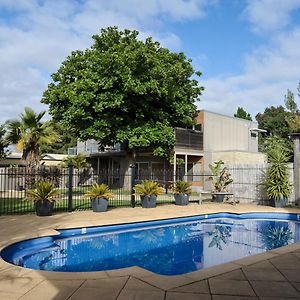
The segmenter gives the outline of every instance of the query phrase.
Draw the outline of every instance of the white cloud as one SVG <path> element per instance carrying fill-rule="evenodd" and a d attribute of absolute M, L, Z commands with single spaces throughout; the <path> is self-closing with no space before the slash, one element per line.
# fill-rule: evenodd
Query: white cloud
<path fill-rule="evenodd" d="M 250 22 L 254 31 L 260 33 L 264 33 L 284 28 L 290 21 L 290 12 L 300 7 L 300 0 L 248 0 L 244 15 Z"/>
<path fill-rule="evenodd" d="M 50 80 L 50 74 L 54 72 L 69 53 L 73 50 L 88 48 L 91 44 L 91 36 L 99 32 L 99 29 L 109 26 L 117 26 L 121 29 L 127 28 L 139 30 L 142 38 L 150 35 L 161 42 L 163 46 L 176 50 L 180 50 L 181 44 L 180 38 L 172 32 L 164 30 L 164 20 L 187 20 L 204 17 L 206 6 L 211 5 L 212 1 L 206 0 L 149 0 L 141 2 L 140 0 L 91 0 L 81 1 L 59 0 L 47 0 L 43 1 L 33 0 L 0 0 L 0 9 L 4 15 L 8 15 L 8 19 L 2 18 L 0 24 L 0 124 L 8 119 L 17 117 L 25 105 L 30 106 L 37 110 L 46 109 L 40 102 L 42 94 Z"/>
<path fill-rule="evenodd" d="M 244 70 L 241 74 L 232 76 L 211 78 L 202 83 L 206 89 L 201 99 L 204 100 L 199 103 L 199 107 L 232 115 L 236 110 L 238 106 L 242 106 L 254 116 L 259 112 L 262 112 L 267 106 L 276 105 L 283 105 L 284 101 L 284 96 L 289 88 L 297 95 L 297 88 L 300 78 L 300 54 L 298 50 L 300 43 L 300 26 L 289 33 L 281 33 L 274 39 L 271 48 L 260 48 L 246 56 Z M 296 95 L 295 99 L 299 101 L 299 99 Z"/>

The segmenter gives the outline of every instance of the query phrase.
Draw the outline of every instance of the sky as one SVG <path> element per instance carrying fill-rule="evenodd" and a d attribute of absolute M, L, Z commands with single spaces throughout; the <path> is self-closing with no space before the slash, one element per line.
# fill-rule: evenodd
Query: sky
<path fill-rule="evenodd" d="M 240 105 L 254 117 L 268 106 L 284 105 L 284 96 L 289 88 L 295 95 L 295 99 L 300 107 L 297 88 L 300 80 L 300 0 L 80 0 L 0 0 L 0 124 L 11 118 L 17 118 L 26 105 L 37 111 L 47 110 L 47 106 L 39 102 L 44 91 L 51 80 L 51 74 L 57 70 L 65 58 L 74 50 L 90 48 L 92 41 L 91 35 L 99 33 L 101 28 L 117 26 L 121 29 L 135 29 L 139 31 L 141 39 L 151 36 L 165 47 L 176 52 L 183 52 L 191 59 L 194 69 L 203 73 L 198 82 L 205 89 L 197 105 L 198 109 L 204 109 L 232 116 Z"/>

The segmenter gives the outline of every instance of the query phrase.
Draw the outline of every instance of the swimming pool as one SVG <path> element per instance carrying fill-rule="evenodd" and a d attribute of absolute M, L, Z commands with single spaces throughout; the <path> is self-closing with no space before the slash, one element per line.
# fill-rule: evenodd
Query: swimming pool
<path fill-rule="evenodd" d="M 3 249 L 0 254 L 4 260 L 19 266 L 40 270 L 68 272 L 85 272 L 117 269 L 133 266 L 139 266 L 155 273 L 166 275 L 178 275 L 217 265 L 300 241 L 300 216 L 295 214 L 272 213 L 251 213 L 245 214 L 219 213 L 214 214 L 147 222 L 75 229 L 59 230 L 60 235 L 32 239 L 13 244 Z"/>

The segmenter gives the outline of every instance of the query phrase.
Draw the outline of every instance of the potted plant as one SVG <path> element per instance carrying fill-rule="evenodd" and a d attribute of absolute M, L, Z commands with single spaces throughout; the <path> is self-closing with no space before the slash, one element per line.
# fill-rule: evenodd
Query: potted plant
<path fill-rule="evenodd" d="M 189 182 L 183 181 L 176 181 L 173 187 L 173 191 L 176 205 L 188 205 L 189 201 L 189 198 L 192 191 L 191 187 Z"/>
<path fill-rule="evenodd" d="M 152 208 L 156 207 L 156 200 L 158 195 L 162 195 L 165 191 L 163 187 L 159 186 L 160 185 L 156 182 L 151 180 L 145 180 L 140 183 L 141 184 L 136 184 L 134 187 L 135 194 L 140 196 L 143 209 L 144 208 Z"/>
<path fill-rule="evenodd" d="M 233 180 L 231 177 L 231 175 L 226 167 L 223 167 L 224 163 L 222 160 L 217 161 L 219 162 L 214 162 L 214 164 L 209 164 L 209 167 L 211 171 L 212 175 L 207 179 L 212 181 L 214 189 L 213 191 L 215 198 L 216 202 L 223 202 L 224 200 L 224 193 L 228 192 L 227 186 L 233 182 Z"/>
<path fill-rule="evenodd" d="M 276 145 L 271 149 L 269 149 L 268 154 L 268 160 L 269 164 L 267 169 L 266 176 L 265 187 L 267 196 L 270 201 L 271 206 L 278 207 L 283 207 L 287 204 L 289 195 L 291 194 L 292 186 L 289 180 L 288 162 L 290 157 L 289 153 L 282 147 L 278 145 L 277 147 Z"/>
<path fill-rule="evenodd" d="M 26 196 L 25 200 L 29 201 L 33 201 L 35 206 L 37 216 L 48 216 L 52 215 L 54 203 L 58 199 L 57 196 L 59 195 L 59 191 L 55 186 L 55 185 L 49 182 L 37 182 L 34 189 L 27 190 L 26 192 Z"/>
<path fill-rule="evenodd" d="M 91 199 L 91 205 L 94 212 L 102 212 L 107 211 L 108 204 L 108 200 L 112 198 L 113 198 L 113 194 L 110 191 L 109 186 L 103 183 L 101 184 L 94 184 L 91 188 L 84 196 L 85 197 Z"/>

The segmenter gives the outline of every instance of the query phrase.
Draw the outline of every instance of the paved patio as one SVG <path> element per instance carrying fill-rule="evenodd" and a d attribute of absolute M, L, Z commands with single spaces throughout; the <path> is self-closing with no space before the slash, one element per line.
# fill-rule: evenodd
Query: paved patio
<path fill-rule="evenodd" d="M 261 254 L 249 257 L 207 269 L 178 276 L 161 276 L 137 267 L 101 272 L 79 273 L 68 273 L 37 271 L 18 267 L 9 264 L 0 259 L 0 300 L 19 299 L 29 300 L 42 299 L 63 300 L 68 299 L 75 300 L 79 299 L 124 300 L 130 299 L 139 300 L 153 299 L 158 300 L 181 300 L 212 299 L 216 300 L 227 299 L 275 299 L 300 299 L 300 243 L 298 243 Z M 58 233 L 55 229 L 81 227 L 98 225 L 124 223 L 148 220 L 153 220 L 218 212 L 292 212 L 300 214 L 300 209 L 277 209 L 269 207 L 239 204 L 234 206 L 229 204 L 191 204 L 186 207 L 180 207 L 173 205 L 163 205 L 154 209 L 130 208 L 123 208 L 113 209 L 105 213 L 94 213 L 90 211 L 57 214 L 53 216 L 44 218 L 33 215 L 0 217 L 0 249 L 14 242 L 29 238 Z"/>

